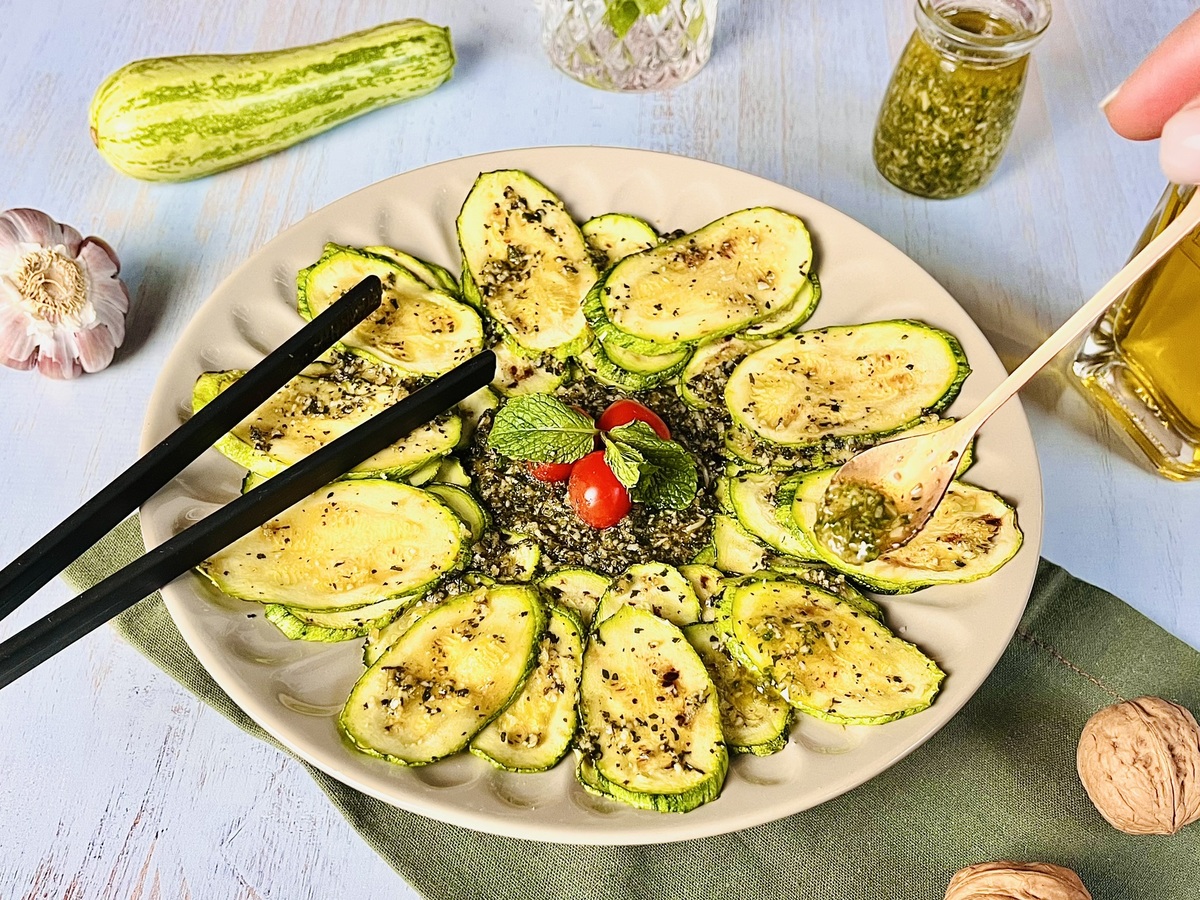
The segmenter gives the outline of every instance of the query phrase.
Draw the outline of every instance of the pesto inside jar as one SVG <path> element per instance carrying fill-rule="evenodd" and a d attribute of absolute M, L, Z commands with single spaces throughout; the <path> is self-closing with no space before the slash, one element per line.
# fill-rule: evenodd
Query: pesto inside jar
<path fill-rule="evenodd" d="M 1011 135 L 1024 89 L 1032 34 L 1018 23 L 988 11 L 966 8 L 936 13 L 936 29 L 944 29 L 949 36 L 943 41 L 938 34 L 926 34 L 933 26 L 918 28 L 905 48 L 890 83 L 881 108 L 874 137 L 874 160 L 880 173 L 903 191 L 938 200 L 960 196 L 980 186 L 996 168 Z M 1025 48 L 1015 55 L 1004 51 L 1006 40 Z M 981 51 L 973 53 L 968 45 L 972 36 L 979 36 Z"/>

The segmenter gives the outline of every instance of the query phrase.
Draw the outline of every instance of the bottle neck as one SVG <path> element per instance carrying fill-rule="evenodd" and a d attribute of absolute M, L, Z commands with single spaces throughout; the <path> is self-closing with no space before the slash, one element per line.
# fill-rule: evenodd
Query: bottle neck
<path fill-rule="evenodd" d="M 951 59 L 982 67 L 1003 66 L 1026 57 L 1045 32 L 1051 17 L 1049 0 L 917 0 L 915 12 L 918 33 L 935 50 Z"/>

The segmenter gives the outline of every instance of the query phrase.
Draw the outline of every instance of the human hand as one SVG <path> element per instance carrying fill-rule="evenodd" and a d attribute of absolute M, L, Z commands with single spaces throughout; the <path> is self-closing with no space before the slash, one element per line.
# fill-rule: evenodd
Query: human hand
<path fill-rule="evenodd" d="M 1170 33 L 1102 104 L 1109 123 L 1118 134 L 1133 140 L 1148 140 L 1161 137 L 1160 164 L 1168 179 L 1174 183 L 1189 184 L 1200 183 L 1200 11 L 1193 14 Z"/>

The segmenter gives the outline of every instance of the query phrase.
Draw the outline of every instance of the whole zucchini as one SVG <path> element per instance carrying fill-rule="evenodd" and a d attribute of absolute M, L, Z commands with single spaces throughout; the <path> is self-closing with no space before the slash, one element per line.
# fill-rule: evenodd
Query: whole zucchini
<path fill-rule="evenodd" d="M 382 25 L 322 43 L 276 51 L 226 55 L 198 55 L 155 58 L 133 62 L 112 73 L 97 90 L 89 110 L 91 137 L 103 157 L 118 170 L 137 178 L 153 181 L 182 181 L 210 174 L 268 155 L 374 109 L 428 93 L 450 77 L 455 63 L 449 30 L 414 18 Z"/>

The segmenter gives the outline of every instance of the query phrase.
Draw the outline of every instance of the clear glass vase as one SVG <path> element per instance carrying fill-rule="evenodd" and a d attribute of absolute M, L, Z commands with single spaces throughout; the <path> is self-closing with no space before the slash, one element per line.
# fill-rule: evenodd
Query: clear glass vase
<path fill-rule="evenodd" d="M 668 89 L 689 79 L 705 65 L 710 57 L 718 0 L 541 0 L 543 15 L 543 43 L 550 60 L 567 75 L 590 86 L 613 91 L 640 91 Z"/>

